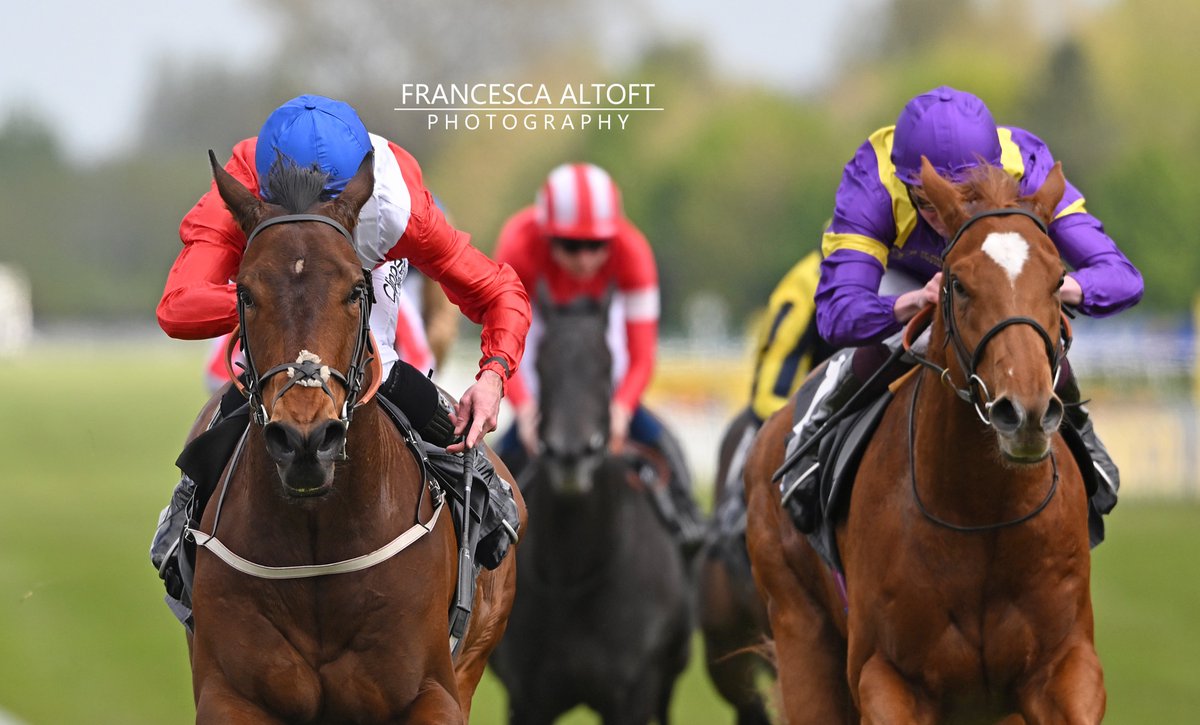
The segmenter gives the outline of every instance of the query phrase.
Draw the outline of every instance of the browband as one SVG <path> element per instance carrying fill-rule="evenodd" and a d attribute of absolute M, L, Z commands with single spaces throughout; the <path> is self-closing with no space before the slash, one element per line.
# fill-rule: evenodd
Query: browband
<path fill-rule="evenodd" d="M 327 224 L 338 231 L 353 245 L 353 236 L 343 225 L 327 216 L 315 214 L 290 214 L 270 218 L 262 222 L 248 235 L 246 245 L 248 246 L 258 234 L 268 227 L 276 224 L 303 221 L 313 221 Z"/>

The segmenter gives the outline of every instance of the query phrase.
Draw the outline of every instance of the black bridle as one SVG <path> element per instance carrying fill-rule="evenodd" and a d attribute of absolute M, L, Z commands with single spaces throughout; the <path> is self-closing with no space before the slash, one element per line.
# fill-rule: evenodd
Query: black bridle
<path fill-rule="evenodd" d="M 1005 318 L 989 329 L 971 351 L 963 341 L 955 315 L 954 300 L 956 278 L 947 260 L 950 252 L 968 228 L 981 219 L 1002 216 L 1023 216 L 1032 220 L 1043 234 L 1048 234 L 1046 225 L 1040 218 L 1026 210 L 1018 208 L 1003 208 L 979 212 L 967 219 L 952 238 L 942 254 L 943 266 L 943 282 L 940 309 L 946 330 L 947 341 L 952 345 L 959 364 L 967 378 L 965 386 L 961 388 L 954 385 L 948 369 L 910 351 L 916 361 L 936 372 L 944 384 L 952 388 L 961 399 L 971 404 L 983 422 L 990 426 L 991 393 L 976 371 L 987 345 L 1003 330 L 1013 325 L 1026 325 L 1032 327 L 1043 341 L 1053 380 L 1056 385 L 1061 366 L 1072 340 L 1069 326 L 1064 315 L 1061 331 L 1061 345 L 1056 345 L 1047 331 L 1040 323 L 1030 317 L 1020 316 Z"/>
<path fill-rule="evenodd" d="M 248 399 L 254 421 L 263 426 L 270 417 L 262 396 L 265 383 L 277 374 L 286 374 L 289 379 L 272 399 L 272 408 L 284 394 L 294 386 L 319 387 L 334 401 L 328 382 L 331 377 L 346 389 L 346 397 L 339 418 L 348 427 L 354 409 L 359 401 L 367 367 L 372 361 L 373 345 L 370 333 L 370 312 L 373 299 L 373 289 L 369 270 L 363 270 L 363 279 L 356 288 L 360 315 L 360 323 L 348 370 L 343 373 L 320 363 L 316 356 L 306 357 L 303 350 L 297 361 L 277 365 L 259 374 L 249 344 L 245 313 L 247 291 L 239 284 L 237 289 L 238 337 L 245 360 L 241 389 Z M 259 224 L 247 237 L 247 246 L 267 227 L 282 223 L 319 222 L 335 228 L 353 246 L 353 236 L 343 225 L 326 216 L 314 214 L 289 214 L 268 219 Z"/>
<path fill-rule="evenodd" d="M 950 379 L 949 370 L 909 351 L 919 363 L 937 372 L 941 380 L 962 399 L 970 403 L 985 424 L 991 425 L 989 414 L 993 402 L 987 387 L 976 371 L 987 344 L 1006 328 L 1015 325 L 1027 325 L 1033 328 L 1043 340 L 1053 379 L 1056 385 L 1063 360 L 1071 343 L 1070 327 L 1063 313 L 1061 333 L 1062 345 L 1057 347 L 1043 326 L 1032 318 L 1021 316 L 1005 318 L 989 329 L 971 352 L 964 343 L 955 318 L 953 297 L 955 278 L 946 259 L 967 228 L 982 218 L 1001 216 L 1025 216 L 1032 220 L 1045 235 L 1048 229 L 1041 219 L 1024 209 L 1005 208 L 985 211 L 973 215 L 960 227 L 943 252 L 943 285 L 940 305 L 948 342 L 952 344 L 957 360 L 967 376 L 966 388 L 957 388 Z M 910 404 L 908 432 L 910 473 L 912 493 L 918 509 L 925 518 L 938 526 L 961 533 L 986 532 L 1018 525 L 1030 520 L 1046 509 L 1056 492 L 1060 478 L 1055 454 L 1050 452 L 1051 482 L 1044 497 L 1033 509 L 1012 519 L 987 524 L 971 525 L 957 524 L 937 516 L 927 508 L 918 491 L 916 460 L 916 407 L 923 375 L 918 375 Z"/>

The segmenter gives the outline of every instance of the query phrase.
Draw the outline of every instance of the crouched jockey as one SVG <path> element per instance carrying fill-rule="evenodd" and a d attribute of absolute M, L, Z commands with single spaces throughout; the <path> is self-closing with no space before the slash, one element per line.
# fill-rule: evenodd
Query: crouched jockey
<path fill-rule="evenodd" d="M 900 348 L 901 327 L 927 305 L 938 304 L 942 252 L 949 234 L 937 212 L 921 192 L 920 161 L 925 156 L 943 178 L 958 183 L 979 163 L 1000 167 L 1018 180 L 1022 196 L 1040 189 L 1055 162 L 1043 141 L 1017 127 L 997 127 L 987 107 L 975 95 L 942 86 L 910 100 L 893 126 L 884 127 L 868 137 L 845 168 L 830 225 L 824 236 L 821 281 L 814 298 L 820 335 L 842 350 L 810 382 L 817 387 L 812 403 L 799 410 L 787 459 L 851 399 L 867 404 L 909 365 L 895 364 L 881 375 L 878 384 L 855 398 L 865 382 Z M 1112 315 L 1138 303 L 1144 290 L 1141 275 L 1104 231 L 1100 221 L 1085 211 L 1083 195 L 1068 182 L 1047 233 L 1070 269 L 1059 292 L 1062 303 L 1093 317 Z M 1099 485 L 1091 500 L 1090 521 L 1093 547 L 1104 537 L 1100 515 L 1115 506 L 1119 482 L 1117 469 L 1095 433 L 1069 365 L 1064 365 L 1056 392 L 1065 405 L 1067 422 L 1078 432 L 1094 462 Z M 819 517 L 817 446 L 810 446 L 807 454 L 785 471 L 781 483 L 786 506 L 802 531 L 813 531 Z"/>
<path fill-rule="evenodd" d="M 476 444 L 494 427 L 507 382 L 520 362 L 530 318 L 529 299 L 512 268 L 492 261 L 471 245 L 468 236 L 448 223 L 424 185 L 418 164 L 404 149 L 382 137 L 368 133 L 354 109 L 347 104 L 317 95 L 303 95 L 286 102 L 270 115 L 257 136 L 238 142 L 225 170 L 268 204 L 273 192 L 265 186 L 272 163 L 294 163 L 326 175 L 325 196 L 334 199 L 371 153 L 375 193 L 362 208 L 352 241 L 365 270 L 371 269 L 374 300 L 369 320 L 387 376 L 378 393 L 399 408 L 422 439 L 434 470 L 445 460 Z M 172 338 L 203 339 L 226 334 L 239 323 L 235 279 L 248 242 L 213 186 L 184 218 L 179 229 L 183 248 L 170 271 L 157 312 L 160 325 Z M 470 320 L 482 325 L 480 368 L 475 380 L 453 408 L 424 373 L 399 360 L 394 345 L 399 287 L 394 261 L 406 259 L 441 286 Z M 173 555 L 195 494 L 195 483 L 186 476 L 178 485 L 160 519 L 151 548 L 151 560 L 172 589 L 180 590 Z M 478 561 L 497 564 L 507 549 L 508 539 L 494 532 L 517 522 L 511 490 L 498 477 L 485 456 L 474 456 L 479 477 L 485 482 L 495 531 L 484 531 Z M 225 414 L 231 413 L 236 401 L 226 396 Z M 450 422 L 452 408 L 459 424 Z"/>
<path fill-rule="evenodd" d="M 593 164 L 575 163 L 554 168 L 536 195 L 535 203 L 511 216 L 501 231 L 495 253 L 498 262 L 513 266 L 527 290 L 543 290 L 553 305 L 566 305 L 583 296 L 599 300 L 610 294 L 608 344 L 613 356 L 614 391 L 610 408 L 610 449 L 619 453 L 629 437 L 662 453 L 670 470 L 667 496 L 654 496 L 661 515 L 686 550 L 695 550 L 703 540 L 702 516 L 691 494 L 691 480 L 679 444 L 641 404 L 642 395 L 652 377 L 658 340 L 659 296 L 657 269 L 652 249 L 644 236 L 623 213 L 619 191 L 608 173 Z M 512 378 L 509 393 L 517 421 L 498 447 L 505 460 L 536 451 L 538 414 L 536 369 L 533 359 L 542 331 L 540 312 L 535 309 L 522 372 Z"/>

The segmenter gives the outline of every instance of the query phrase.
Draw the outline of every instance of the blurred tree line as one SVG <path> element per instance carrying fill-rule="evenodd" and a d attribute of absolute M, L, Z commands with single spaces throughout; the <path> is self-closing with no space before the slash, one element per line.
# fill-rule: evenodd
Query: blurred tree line
<path fill-rule="evenodd" d="M 1191 0 L 1111 1 L 890 0 L 874 10 L 880 22 L 865 35 L 859 23 L 836 44 L 841 69 L 822 91 L 796 94 L 723 78 L 700 44 L 623 38 L 636 52 L 614 62 L 603 28 L 645 28 L 643 0 L 624 0 L 599 7 L 583 1 L 529 0 L 479 4 L 466 0 L 419 0 L 403 3 L 258 0 L 273 13 L 280 34 L 274 59 L 250 70 L 163 63 L 139 123 L 142 145 L 131 154 L 86 166 L 68 163 L 48 126 L 32 112 L 11 113 L 0 128 L 0 261 L 22 267 L 32 280 L 39 319 L 102 318 L 150 322 L 167 271 L 178 250 L 177 223 L 209 184 L 206 149 L 225 155 L 236 141 L 253 133 L 277 103 L 300 92 L 319 92 L 352 102 L 370 128 L 408 147 L 422 163 L 428 184 L 486 252 L 507 216 L 529 203 L 549 168 L 566 160 L 591 160 L 608 168 L 623 190 L 627 213 L 647 234 L 659 259 L 666 328 L 679 330 L 690 298 L 715 294 L 725 300 L 735 321 L 751 315 L 794 261 L 818 244 L 844 164 L 870 131 L 892 122 L 908 97 L 943 83 L 970 90 L 986 100 L 999 122 L 1027 127 L 1045 140 L 1109 231 L 1148 279 L 1145 311 L 1182 312 L 1190 305 L 1200 267 L 1192 236 L 1200 223 L 1197 132 L 1200 128 L 1200 87 L 1187 82 L 1200 6 Z M 634 115 L 625 131 L 429 131 L 421 114 L 396 113 L 402 83 L 511 81 L 548 83 L 655 83 L 653 103 L 666 111 Z"/>

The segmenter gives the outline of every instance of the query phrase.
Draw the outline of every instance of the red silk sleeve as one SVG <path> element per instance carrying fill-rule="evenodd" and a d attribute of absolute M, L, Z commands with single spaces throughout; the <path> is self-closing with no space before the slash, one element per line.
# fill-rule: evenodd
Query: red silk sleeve
<path fill-rule="evenodd" d="M 245 236 L 232 217 L 218 193 L 214 182 L 181 222 L 179 233 L 183 247 L 169 273 L 157 311 L 160 327 L 171 337 L 182 339 L 199 339 L 216 337 L 232 330 L 237 322 L 235 285 L 230 282 L 236 275 L 245 247 Z M 256 193 L 258 184 L 253 162 L 256 139 L 248 139 L 235 146 L 232 157 L 225 167 L 232 176 Z"/>

